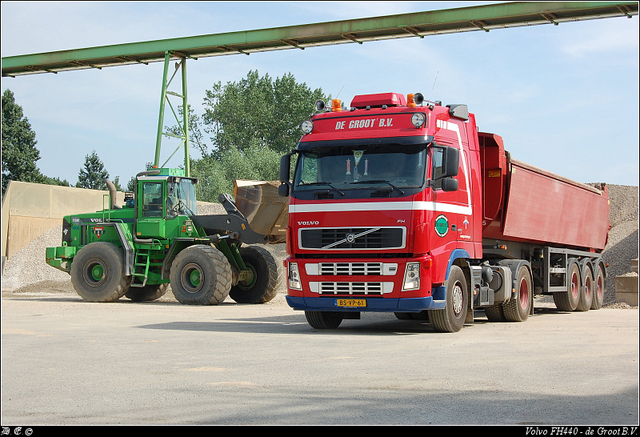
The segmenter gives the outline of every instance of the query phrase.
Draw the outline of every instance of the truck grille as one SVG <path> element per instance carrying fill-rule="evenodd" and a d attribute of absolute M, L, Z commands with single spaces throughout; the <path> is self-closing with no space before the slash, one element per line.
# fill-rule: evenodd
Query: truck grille
<path fill-rule="evenodd" d="M 396 275 L 398 268 L 398 263 L 367 262 L 325 262 L 323 263 L 309 263 L 305 264 L 305 270 L 308 275 L 341 276 L 359 276 L 382 275 Z"/>
<path fill-rule="evenodd" d="M 380 296 L 393 292 L 393 282 L 310 282 L 309 285 L 311 291 L 320 295 L 343 295 Z"/>
<path fill-rule="evenodd" d="M 324 228 L 300 229 L 300 248 L 305 249 L 328 250 L 362 250 L 385 249 L 400 249 L 405 247 L 405 238 L 406 228 L 402 227 L 382 227 L 378 228 Z"/>

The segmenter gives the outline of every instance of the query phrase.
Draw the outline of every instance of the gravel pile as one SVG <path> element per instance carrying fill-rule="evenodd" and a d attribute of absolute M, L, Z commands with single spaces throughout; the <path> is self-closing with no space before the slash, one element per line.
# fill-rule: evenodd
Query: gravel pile
<path fill-rule="evenodd" d="M 610 228 L 608 242 L 603 252 L 603 259 L 608 265 L 605 283 L 606 289 L 604 299 L 604 305 L 615 303 L 615 277 L 630 272 L 630 260 L 638 258 L 638 186 L 607 185 L 608 195 L 610 199 Z"/>
<path fill-rule="evenodd" d="M 605 262 L 609 263 L 604 304 L 609 305 L 615 303 L 615 276 L 621 275 L 630 271 L 630 260 L 638 257 L 638 186 L 607 185 L 610 201 L 610 230 L 608 243 L 603 254 Z M 74 292 L 70 280 L 69 275 L 45 264 L 45 247 L 61 245 L 61 225 L 42 234 L 11 258 L 6 261 L 5 270 L 2 276 L 2 291 L 15 293 L 45 291 Z M 220 204 L 199 204 L 198 214 L 223 214 L 224 210 Z M 286 256 L 284 244 L 266 246 L 276 258 L 279 268 Z"/>

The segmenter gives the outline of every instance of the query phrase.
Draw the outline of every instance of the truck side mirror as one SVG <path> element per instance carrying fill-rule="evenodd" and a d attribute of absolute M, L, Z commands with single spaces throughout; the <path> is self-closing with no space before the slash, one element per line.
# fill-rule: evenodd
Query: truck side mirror
<path fill-rule="evenodd" d="M 445 147 L 443 151 L 444 156 L 443 157 L 443 172 L 440 176 L 440 178 L 446 178 L 450 177 L 457 176 L 459 171 L 459 150 L 455 148 L 449 147 Z"/>
<path fill-rule="evenodd" d="M 292 152 L 281 157 L 279 173 L 279 177 L 281 184 L 278 188 L 278 194 L 283 197 L 288 197 L 290 190 L 290 160 Z"/>
<path fill-rule="evenodd" d="M 444 179 L 443 178 L 441 187 L 443 191 L 448 192 L 452 192 L 457 191 L 459 186 L 458 184 L 458 180 L 451 177 L 448 177 Z"/>

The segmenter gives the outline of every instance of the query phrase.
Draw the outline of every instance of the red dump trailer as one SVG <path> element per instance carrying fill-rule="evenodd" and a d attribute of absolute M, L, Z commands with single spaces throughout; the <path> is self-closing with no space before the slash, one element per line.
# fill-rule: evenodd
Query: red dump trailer
<path fill-rule="evenodd" d="M 288 304 L 296 310 L 304 310 L 310 325 L 316 328 L 336 328 L 344 318 L 359 318 L 361 311 L 391 311 L 399 318 L 427 318 L 436 330 L 452 332 L 473 321 L 474 309 L 483 308 L 490 321 L 524 321 L 534 310 L 534 294 L 552 294 L 557 307 L 567 311 L 597 309 L 602 305 L 606 272 L 600 253 L 606 245 L 609 226 L 609 203 L 605 184 L 596 187 L 575 182 L 511 158 L 499 135 L 477 132 L 475 117 L 464 104 L 443 106 L 440 102 L 428 102 L 420 95 L 382 94 L 356 96 L 347 111 L 334 102 L 329 109 L 319 102 L 317 114 L 302 124 L 304 134 L 295 151 L 282 157 L 279 194 L 289 196 L 289 219 L 287 229 Z M 289 174 L 290 160 L 293 155 L 298 156 L 292 180 Z"/>

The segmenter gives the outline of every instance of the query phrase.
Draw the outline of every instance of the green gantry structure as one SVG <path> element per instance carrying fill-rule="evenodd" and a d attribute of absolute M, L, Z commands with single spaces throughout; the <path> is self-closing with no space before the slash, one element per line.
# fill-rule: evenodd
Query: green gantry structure
<path fill-rule="evenodd" d="M 310 47 L 348 43 L 359 43 L 409 37 L 416 37 L 474 31 L 488 32 L 495 29 L 550 24 L 558 25 L 567 22 L 617 17 L 631 17 L 638 14 L 638 2 L 507 2 L 495 4 L 338 21 L 176 38 L 4 57 L 2 59 L 2 76 L 6 77 L 87 69 L 99 69 L 112 66 L 146 64 L 154 62 L 164 62 L 160 112 L 154 165 L 159 167 L 160 143 L 163 135 L 174 136 L 163 132 L 164 109 L 170 95 L 180 98 L 182 107 L 187 109 L 186 72 L 186 59 L 270 51 L 274 50 L 295 49 L 303 50 Z M 182 88 L 180 93 L 168 91 L 168 87 L 178 70 L 169 78 L 169 61 L 177 59 L 181 68 Z M 189 175 L 188 160 L 188 111 L 184 110 L 182 120 L 177 120 L 183 131 L 181 147 L 185 147 L 185 172 Z"/>

